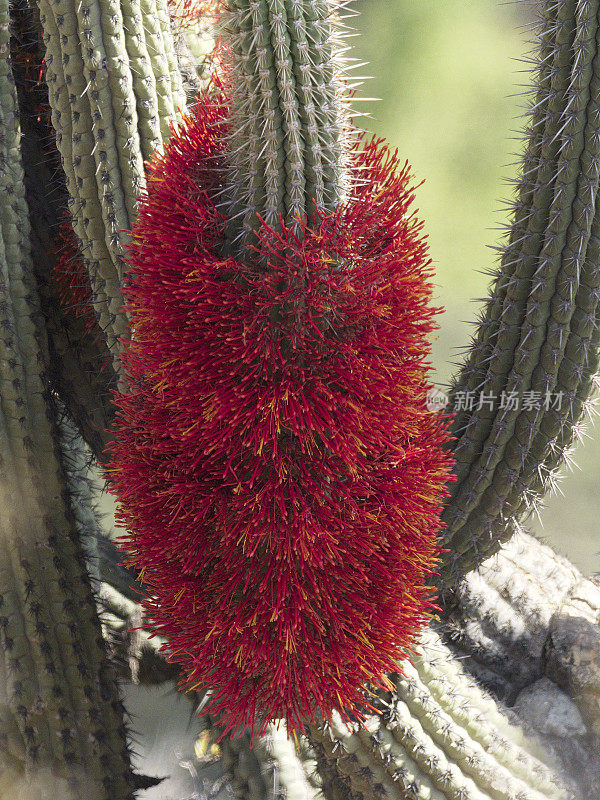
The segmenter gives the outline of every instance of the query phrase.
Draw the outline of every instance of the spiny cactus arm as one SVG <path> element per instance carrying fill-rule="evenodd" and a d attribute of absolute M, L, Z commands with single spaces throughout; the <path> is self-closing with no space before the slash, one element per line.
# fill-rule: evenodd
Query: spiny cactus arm
<path fill-rule="evenodd" d="M 463 392 L 480 391 L 494 401 L 482 403 L 455 418 L 457 477 L 445 514 L 450 559 L 442 569 L 442 583 L 448 585 L 500 545 L 500 541 L 512 532 L 511 514 L 523 509 L 548 484 L 547 474 L 570 439 L 584 391 L 589 388 L 596 363 L 596 323 L 600 278 L 597 268 L 597 220 L 593 210 L 598 183 L 600 128 L 600 71 L 597 2 L 546 4 L 541 39 L 540 86 L 534 109 L 515 222 L 471 357 L 452 390 L 453 401 Z M 524 392 L 538 393 L 528 410 L 523 401 Z M 558 396 L 565 402 L 561 409 L 552 408 Z M 550 34 L 555 42 L 551 54 L 547 49 Z M 506 399 L 502 408 L 499 401 L 503 391 Z"/>
<path fill-rule="evenodd" d="M 527 742 L 521 731 L 511 725 L 498 711 L 494 702 L 463 674 L 456 661 L 433 632 L 428 632 L 422 639 L 412 665 L 406 665 L 406 675 L 395 677 L 395 690 L 382 700 L 383 715 L 369 718 L 366 729 L 358 726 L 350 732 L 340 724 L 310 728 L 309 736 L 313 745 L 339 774 L 346 777 L 352 795 L 404 798 L 468 798 L 472 800 L 486 798 L 556 798 L 569 796 L 568 791 L 560 785 L 555 773 L 534 757 L 535 745 Z"/>
<path fill-rule="evenodd" d="M 7 679 L 5 712 L 15 721 L 6 731 L 19 732 L 26 760 L 11 767 L 25 782 L 38 768 L 52 770 L 69 784 L 69 791 L 92 798 L 132 798 L 135 782 L 131 771 L 121 702 L 112 668 L 108 664 L 85 562 L 75 524 L 56 437 L 53 411 L 44 374 L 47 352 L 30 256 L 29 225 L 19 145 L 18 103 L 10 69 L 8 1 L 0 4 L 0 106 L 2 136 L 0 140 L 0 178 L 3 202 L 0 206 L 1 304 L 2 393 L 0 402 L 1 470 L 0 482 L 1 572 L 0 583 L 2 658 Z"/>
<path fill-rule="evenodd" d="M 143 0 L 142 9 L 145 17 L 154 12 L 158 20 L 160 35 L 161 55 L 164 51 L 164 59 L 167 69 L 166 74 L 158 71 L 154 74 L 164 79 L 165 85 L 164 95 L 159 112 L 163 142 L 167 140 L 171 133 L 170 125 L 166 124 L 169 120 L 178 121 L 186 108 L 186 93 L 179 67 L 176 51 L 170 16 L 166 0 Z M 162 111 L 163 103 L 165 110 L 172 105 L 173 110 L 171 118 Z"/>
<path fill-rule="evenodd" d="M 311 779 L 310 773 L 315 767 L 313 755 L 304 753 L 303 758 L 299 757 L 298 748 L 298 737 L 288 738 L 285 722 L 269 725 L 264 735 L 254 737 L 251 745 L 249 733 L 233 739 L 225 738 L 220 741 L 221 764 L 225 774 L 229 777 L 232 790 L 239 800 L 315 800 L 318 794 L 318 788 Z M 212 736 L 218 737 L 222 730 L 213 718 L 207 717 Z"/>
<path fill-rule="evenodd" d="M 41 0 L 39 4 L 46 48 L 47 76 L 52 117 L 67 183 L 74 226 L 90 275 L 96 312 L 114 358 L 118 357 L 116 339 L 127 331 L 127 325 L 122 311 L 123 245 L 135 217 L 137 199 L 144 184 L 144 161 L 168 132 L 168 120 L 176 117 L 178 107 L 184 108 L 185 97 L 173 50 L 174 46 L 161 0 L 121 5 L 114 0 L 91 0 L 82 4 L 69 0 L 53 3 Z M 134 21 L 148 17 L 144 24 L 137 28 Z"/>
<path fill-rule="evenodd" d="M 509 538 L 518 528 L 515 524 L 515 517 L 525 512 L 532 512 L 546 492 L 555 488 L 561 468 L 569 462 L 572 449 L 581 440 L 583 427 L 587 418 L 595 412 L 595 402 L 594 395 L 598 387 L 598 375 L 600 364 L 600 304 L 596 305 L 595 314 L 582 312 L 579 307 L 575 309 L 572 326 L 572 334 L 556 381 L 563 391 L 561 408 L 548 410 L 543 428 L 542 443 L 547 449 L 547 454 L 541 462 L 536 462 L 530 453 L 527 457 L 526 480 L 518 479 L 515 487 L 506 500 L 507 507 L 514 509 L 512 515 L 500 524 L 506 531 L 501 538 Z M 590 263 L 600 263 L 600 251 L 596 246 L 597 254 L 595 261 L 590 258 Z M 539 445 L 541 436 L 537 434 L 536 439 Z M 596 290 L 587 296 L 593 298 Z"/>
<path fill-rule="evenodd" d="M 62 400 L 67 406 L 69 414 L 97 460 L 102 460 L 110 438 L 110 429 L 114 414 L 112 391 L 117 386 L 117 379 L 108 347 L 100 329 L 89 330 L 84 319 L 65 306 L 59 294 L 54 271 L 56 265 L 58 224 L 66 207 L 66 199 L 59 189 L 57 176 L 53 175 L 36 132 L 24 121 L 24 134 L 22 142 L 27 202 L 30 210 L 32 254 L 49 349 L 49 379 Z"/>
<path fill-rule="evenodd" d="M 299 216 L 312 213 L 315 202 L 322 210 L 332 210 L 342 197 L 344 168 L 341 137 L 347 129 L 341 86 L 338 82 L 339 66 L 336 62 L 332 45 L 332 10 L 327 0 L 315 0 L 299 3 L 286 0 L 253 2 L 232 0 L 225 4 L 228 11 L 224 23 L 228 43 L 234 54 L 235 71 L 231 101 L 231 141 L 228 149 L 230 162 L 228 213 L 231 223 L 230 237 L 239 248 L 258 226 L 258 214 L 271 226 L 277 227 L 281 216 L 289 226 Z"/>
<path fill-rule="evenodd" d="M 171 33 L 169 27 L 165 27 L 166 8 L 163 3 L 152 0 L 127 0 L 122 6 L 126 46 L 130 58 L 133 83 L 132 87 L 137 103 L 142 158 L 146 161 L 170 134 L 169 122 L 178 119 L 178 108 L 185 109 L 185 98 L 182 94 L 182 85 L 179 79 L 179 70 L 173 68 Z M 148 127 L 143 130 L 141 123 Z"/>
<path fill-rule="evenodd" d="M 148 159 L 154 150 L 161 146 L 161 121 L 158 111 L 158 100 L 157 93 L 164 84 L 164 66 L 161 62 L 160 43 L 160 34 L 153 30 L 157 23 L 151 12 L 145 20 L 145 9 L 139 0 L 122 0 L 123 29 L 129 34 L 124 37 L 124 43 L 129 61 L 132 81 L 131 90 L 136 100 L 137 127 L 139 134 L 139 144 L 140 154 L 143 160 Z M 169 117 L 174 117 L 174 108 L 163 105 L 162 111 L 171 110 Z M 167 99 L 161 91 L 161 99 Z M 167 117 L 163 124 L 168 124 Z"/>
<path fill-rule="evenodd" d="M 531 68 L 537 75 L 537 89 L 530 113 L 530 120 L 525 133 L 527 143 L 522 162 L 521 174 L 516 178 L 516 198 L 513 204 L 515 216 L 506 247 L 502 249 L 502 268 L 494 274 L 493 294 L 486 301 L 486 309 L 469 350 L 468 360 L 462 368 L 455 390 L 474 391 L 479 389 L 486 377 L 488 364 L 484 356 L 490 354 L 501 323 L 501 316 L 508 288 L 516 283 L 526 284 L 515 271 L 521 260 L 520 249 L 533 235 L 528 226 L 536 224 L 537 238 L 543 233 L 544 209 L 539 198 L 540 209 L 535 203 L 537 193 L 543 188 L 538 182 L 538 169 L 543 166 L 547 175 L 552 176 L 553 163 L 547 152 L 542 162 L 542 142 L 556 150 L 559 144 L 546 135 L 546 125 L 552 117 L 554 127 L 557 131 L 560 121 L 556 113 L 552 114 L 550 100 L 552 96 L 558 97 L 566 91 L 570 77 L 570 49 L 574 32 L 568 18 L 557 18 L 552 4 L 545 2 L 540 12 L 538 41 L 531 60 Z M 455 430 L 462 431 L 472 417 L 472 411 L 466 407 L 458 410 L 455 420 Z M 575 1 L 564 8 L 574 18 Z"/>
<path fill-rule="evenodd" d="M 55 272 L 62 240 L 61 226 L 67 217 L 68 199 L 64 176 L 49 124 L 48 87 L 41 75 L 44 49 L 38 7 L 30 0 L 19 0 L 11 4 L 11 53 L 19 106 L 22 134 L 21 144 L 27 203 L 30 212 L 31 240 L 33 263 L 48 340 L 50 380 L 97 458 L 101 459 L 107 444 L 113 412 L 111 390 L 116 387 L 116 377 L 104 336 L 97 324 L 91 329 L 85 318 L 70 307 L 65 307 Z"/>

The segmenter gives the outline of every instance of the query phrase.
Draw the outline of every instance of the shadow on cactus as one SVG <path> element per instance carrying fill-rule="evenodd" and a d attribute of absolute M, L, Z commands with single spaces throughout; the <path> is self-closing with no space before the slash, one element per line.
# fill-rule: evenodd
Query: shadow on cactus
<path fill-rule="evenodd" d="M 150 591 L 145 606 L 152 630 L 166 637 L 170 658 L 182 666 L 186 685 L 213 689 L 205 712 L 221 713 L 225 731 L 265 727 L 272 718 L 285 718 L 290 732 L 337 708 L 346 719 L 368 708 L 368 684 L 387 685 L 385 675 L 406 655 L 432 609 L 428 580 L 437 563 L 441 507 L 452 458 L 442 449 L 448 438 L 445 421 L 427 411 L 428 335 L 434 326 L 427 247 L 412 209 L 413 191 L 409 169 L 379 141 L 357 142 L 350 154 L 350 196 L 331 213 L 316 209 L 310 227 L 305 216 L 275 230 L 263 222 L 244 258 L 222 255 L 228 222 L 215 201 L 223 193 L 227 99 L 206 94 L 154 163 L 133 233 L 127 298 L 134 332 L 126 357 L 128 388 L 121 395 L 109 473 L 128 532 L 124 540 L 129 562 L 139 568 Z"/>

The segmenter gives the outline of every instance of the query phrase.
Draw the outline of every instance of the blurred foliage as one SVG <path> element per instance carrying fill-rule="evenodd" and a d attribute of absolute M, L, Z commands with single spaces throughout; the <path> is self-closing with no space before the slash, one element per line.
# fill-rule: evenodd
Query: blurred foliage
<path fill-rule="evenodd" d="M 362 86 L 358 96 L 382 98 L 377 102 L 355 102 L 355 110 L 373 115 L 359 123 L 387 139 L 412 166 L 416 180 L 425 182 L 417 191 L 417 202 L 428 236 L 436 274 L 435 301 L 447 310 L 439 319 L 440 329 L 433 350 L 436 383 L 442 387 L 452 376 L 463 349 L 468 346 L 479 303 L 471 300 L 486 296 L 490 277 L 483 272 L 496 266 L 496 254 L 489 246 L 499 244 L 508 215 L 504 200 L 512 197 L 512 186 L 506 182 L 516 175 L 516 163 L 521 147 L 522 115 L 530 98 L 524 93 L 529 79 L 523 59 L 529 53 L 534 3 L 523 0 L 508 3 L 497 0 L 357 0 L 353 5 L 359 16 L 349 22 L 363 35 L 353 40 L 353 56 L 369 64 L 358 68 L 355 74 L 376 76 Z M 600 516 L 600 425 L 595 425 L 594 438 L 576 452 L 575 461 L 582 469 L 566 474 L 561 484 L 565 496 L 552 496 L 542 514 L 543 525 L 532 519 L 532 528 L 570 558 L 587 574 L 600 570 L 598 523 Z"/>

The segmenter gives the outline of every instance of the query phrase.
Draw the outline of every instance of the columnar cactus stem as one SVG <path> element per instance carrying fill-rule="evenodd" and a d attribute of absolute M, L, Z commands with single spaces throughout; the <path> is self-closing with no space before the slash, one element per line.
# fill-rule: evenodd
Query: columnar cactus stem
<path fill-rule="evenodd" d="M 539 80 L 512 228 L 492 293 L 469 358 L 451 392 L 454 404 L 470 392 L 481 392 L 481 400 L 458 413 L 453 426 L 458 439 L 455 449 L 457 478 L 445 513 L 447 545 L 452 552 L 443 570 L 443 583 L 450 583 L 496 549 L 514 529 L 513 520 L 551 484 L 552 475 L 572 437 L 597 369 L 600 274 L 598 270 L 600 215 L 594 211 L 600 164 L 600 73 L 598 17 L 599 4 L 593 0 L 561 1 L 544 4 L 544 26 L 541 34 Z M 529 409 L 524 401 L 525 392 L 530 393 Z"/>
<path fill-rule="evenodd" d="M 37 5 L 27 0 L 18 0 L 11 5 L 13 71 L 19 103 L 22 134 L 21 144 L 27 204 L 30 212 L 31 242 L 34 269 L 48 338 L 50 381 L 67 407 L 70 415 L 97 458 L 101 459 L 107 443 L 113 413 L 111 392 L 116 386 L 116 378 L 106 340 L 97 324 L 90 330 L 84 318 L 71 308 L 65 308 L 55 276 L 55 272 L 60 251 L 60 225 L 66 214 L 68 196 L 59 155 L 52 142 L 48 125 L 48 86 L 41 78 L 43 63 L 42 31 Z"/>
<path fill-rule="evenodd" d="M 311 783 L 305 763 L 298 757 L 296 745 L 297 738 L 288 738 L 285 723 L 269 725 L 264 735 L 254 738 L 251 747 L 249 733 L 235 739 L 225 739 L 220 743 L 222 764 L 223 768 L 230 778 L 234 795 L 241 800 L 315 800 L 318 794 L 318 788 Z M 214 729 L 219 733 L 220 729 L 217 724 Z"/>
<path fill-rule="evenodd" d="M 327 0 L 311 0 L 307 2 L 230 0 L 224 24 L 228 43 L 234 54 L 234 70 L 231 95 L 228 194 L 228 216 L 231 221 L 230 236 L 240 247 L 259 226 L 258 215 L 273 227 L 277 227 L 281 218 L 290 226 L 300 216 L 313 213 L 316 205 L 321 210 L 332 211 L 344 194 L 343 138 L 348 132 L 342 89 L 339 78 L 340 66 L 333 44 L 332 10 Z"/>
<path fill-rule="evenodd" d="M 516 797 L 529 800 L 569 797 L 567 790 L 557 784 L 555 775 L 534 756 L 535 746 L 499 712 L 494 701 L 485 695 L 464 675 L 451 655 L 432 631 L 422 638 L 418 653 L 411 665 L 403 665 L 405 676 L 394 676 L 395 688 L 382 702 L 383 715 L 370 717 L 365 728 L 356 725 L 352 732 L 337 724 L 311 728 L 310 738 L 320 760 L 325 759 L 333 773 L 346 784 L 349 797 L 416 798 L 432 800 L 505 800 Z M 339 796 L 340 781 L 327 781 L 323 787 L 327 797 L 329 785 L 333 787 L 333 796 Z"/>
<path fill-rule="evenodd" d="M 47 77 L 53 124 L 66 178 L 74 227 L 89 272 L 95 299 L 93 303 L 113 354 L 117 359 L 116 338 L 126 332 L 127 324 L 122 310 L 123 246 L 135 217 L 137 199 L 144 184 L 144 162 L 168 133 L 168 121 L 177 117 L 177 109 L 186 105 L 180 73 L 176 66 L 173 41 L 163 0 L 145 0 L 144 4 L 128 1 L 122 8 L 117 0 L 91 0 L 81 3 L 71 0 L 39 1 L 46 48 Z"/>
<path fill-rule="evenodd" d="M 57 433 L 45 374 L 47 351 L 30 254 L 29 222 L 19 144 L 18 103 L 10 69 L 8 1 L 0 3 L 0 188 L 4 199 L 0 213 L 0 338 L 2 395 L 0 401 L 0 622 L 3 697 L 2 716 L 5 723 L 0 740 L 0 756 L 13 781 L 12 794 L 22 790 L 28 798 L 45 797 L 48 790 L 37 779 L 46 773 L 66 795 L 102 800 L 133 797 L 134 777 L 131 772 L 121 702 L 113 671 L 107 660 L 94 600 L 72 510 L 60 453 L 57 449 Z"/>

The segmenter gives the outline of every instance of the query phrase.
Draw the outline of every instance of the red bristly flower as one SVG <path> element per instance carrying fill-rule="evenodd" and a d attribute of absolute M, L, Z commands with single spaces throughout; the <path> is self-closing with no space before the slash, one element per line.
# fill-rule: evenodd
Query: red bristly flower
<path fill-rule="evenodd" d="M 129 563 L 140 569 L 150 594 L 144 603 L 152 631 L 167 638 L 169 658 L 182 666 L 185 686 L 212 688 L 206 711 L 219 714 L 226 731 L 263 727 L 273 718 L 286 718 L 289 732 L 336 708 L 345 720 L 368 707 L 366 684 L 385 685 L 385 671 L 397 670 L 432 609 L 428 579 L 437 564 L 441 504 L 450 470 L 446 421 L 426 410 L 428 335 L 434 327 L 427 246 L 411 207 L 413 196 L 409 171 L 379 140 L 357 145 L 353 155 L 356 178 L 352 196 L 332 214 L 317 213 L 315 225 L 277 232 L 263 225 L 255 255 L 243 261 L 219 255 L 226 221 L 213 203 L 221 188 L 226 110 L 222 99 L 205 97 L 152 165 L 149 186 L 133 234 L 128 305 L 134 333 L 126 358 L 130 389 L 121 395 L 109 474 L 128 533 L 124 540 Z"/>
<path fill-rule="evenodd" d="M 98 324 L 92 303 L 92 292 L 85 265 L 78 248 L 70 217 L 59 225 L 57 239 L 55 243 L 56 261 L 51 275 L 57 287 L 60 300 L 66 309 L 82 320 L 84 333 L 98 332 Z"/>

